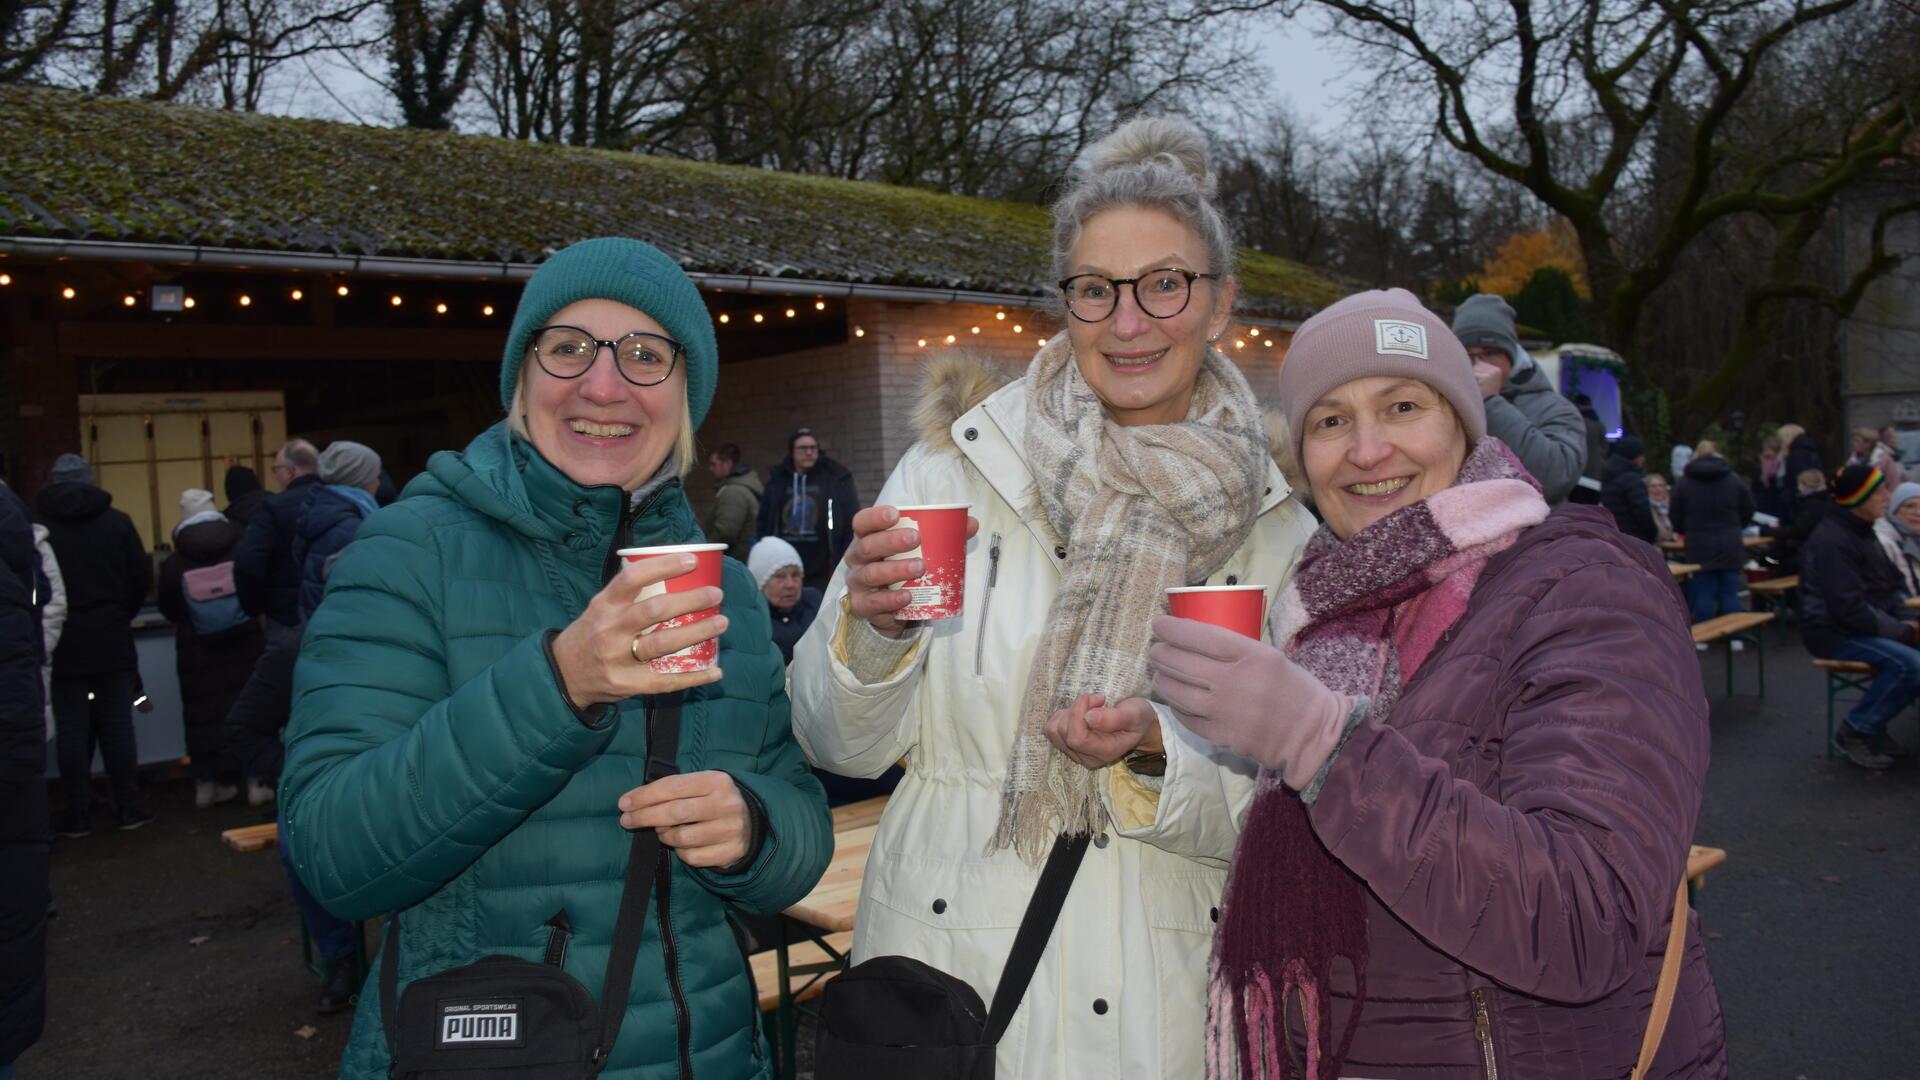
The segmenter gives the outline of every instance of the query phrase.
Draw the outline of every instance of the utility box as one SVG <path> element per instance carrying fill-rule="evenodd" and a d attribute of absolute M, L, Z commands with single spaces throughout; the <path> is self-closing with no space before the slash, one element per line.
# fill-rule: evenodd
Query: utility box
<path fill-rule="evenodd" d="M 225 508 L 224 474 L 230 463 L 252 467 L 265 489 L 273 487 L 269 469 L 274 454 L 286 438 L 284 400 L 279 390 L 250 392 L 127 394 L 84 394 L 79 396 L 82 453 L 93 466 L 99 486 L 113 495 L 114 505 L 132 518 L 149 552 L 170 549 L 172 530 L 180 520 L 179 495 L 190 487 L 212 491 L 217 505 Z"/>

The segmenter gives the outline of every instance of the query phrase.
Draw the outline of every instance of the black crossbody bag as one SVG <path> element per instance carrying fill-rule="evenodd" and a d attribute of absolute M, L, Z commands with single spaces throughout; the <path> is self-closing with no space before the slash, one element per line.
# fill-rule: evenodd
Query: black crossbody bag
<path fill-rule="evenodd" d="M 393 1080 L 590 1080 L 603 1070 L 619 1035 L 649 904 L 657 879 L 669 873 L 671 855 L 652 828 L 634 832 L 599 1006 L 583 984 L 563 970 L 570 930 L 564 910 L 555 915 L 544 963 L 498 954 L 411 982 L 395 1007 L 400 931 L 399 912 L 392 913 L 382 959 L 378 991 Z M 677 693 L 656 708 L 649 702 L 647 783 L 675 773 L 681 708 Z"/>
<path fill-rule="evenodd" d="M 989 1010 L 971 984 L 920 961 L 900 956 L 879 956 L 852 967 L 828 984 L 822 996 L 814 1065 L 815 1080 L 875 1080 L 906 1076 L 919 1080 L 994 1080 L 995 1051 L 1022 999 L 1055 926 L 1090 838 L 1084 834 L 1056 840 L 1022 920 Z"/>

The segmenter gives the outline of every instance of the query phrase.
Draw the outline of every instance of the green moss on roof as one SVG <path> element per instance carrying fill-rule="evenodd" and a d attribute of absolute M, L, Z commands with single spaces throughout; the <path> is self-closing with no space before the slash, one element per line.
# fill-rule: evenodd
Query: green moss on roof
<path fill-rule="evenodd" d="M 1052 290 L 1047 256 L 1048 214 L 1040 207 L 878 184 L 495 138 L 263 116 L 25 87 L 0 88 L 0 235 L 479 261 L 537 262 L 574 240 L 609 234 L 646 238 L 694 271 L 1045 295 Z M 1304 266 L 1252 252 L 1242 254 L 1242 308 L 1250 313 L 1299 318 L 1341 296 L 1342 288 Z"/>

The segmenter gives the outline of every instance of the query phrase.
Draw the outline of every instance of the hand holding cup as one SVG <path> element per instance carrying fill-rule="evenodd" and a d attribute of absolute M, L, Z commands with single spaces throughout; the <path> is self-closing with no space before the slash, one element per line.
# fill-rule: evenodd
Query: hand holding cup
<path fill-rule="evenodd" d="M 850 523 L 855 537 L 845 556 L 848 604 L 853 616 L 863 619 L 886 637 L 897 638 L 905 628 L 897 613 L 914 602 L 911 591 L 896 586 L 922 577 L 927 569 L 925 558 L 895 558 L 921 547 L 920 531 L 915 528 L 895 528 L 901 517 L 899 509 L 890 505 L 876 505 L 857 512 Z M 969 539 L 978 533 L 979 521 L 968 515 L 965 536 Z"/>
<path fill-rule="evenodd" d="M 640 695 L 679 691 L 720 681 L 722 673 L 716 665 L 692 672 L 662 672 L 654 670 L 651 661 L 719 637 L 729 624 L 722 614 L 685 625 L 653 631 L 661 623 L 721 605 L 724 594 L 718 587 L 705 586 L 680 592 L 662 592 L 636 602 L 646 588 L 693 571 L 698 562 L 693 554 L 678 554 L 624 564 L 619 572 L 590 602 L 586 610 L 556 636 L 551 651 L 573 705 L 583 709 Z"/>

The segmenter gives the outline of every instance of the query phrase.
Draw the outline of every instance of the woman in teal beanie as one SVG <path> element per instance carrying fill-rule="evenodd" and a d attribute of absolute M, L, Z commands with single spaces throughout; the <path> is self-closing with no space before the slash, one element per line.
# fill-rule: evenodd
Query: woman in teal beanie
<path fill-rule="evenodd" d="M 636 600 L 649 584 L 692 568 L 691 555 L 623 567 L 617 549 L 700 541 L 680 477 L 693 460 L 692 433 L 710 405 L 718 372 L 714 332 L 697 288 L 671 259 L 640 241 L 606 238 L 576 244 L 551 257 L 528 282 L 509 334 L 500 387 L 509 415 L 460 452 L 439 452 L 396 504 L 371 516 L 334 567 L 301 649 L 282 791 L 286 843 L 301 877 L 325 907 L 346 918 L 399 913 L 398 986 L 497 954 L 548 963 L 558 933 L 562 968 L 600 998 L 633 830 L 653 826 L 671 855 L 649 910 L 626 999 L 620 1033 L 601 1076 L 623 1080 L 729 1080 L 769 1075 L 751 974 L 726 918 L 730 908 L 773 914 L 799 900 L 822 875 L 834 846 L 824 796 L 791 736 L 782 665 L 760 595 L 745 567 L 728 559 L 722 586 Z M 390 1062 L 376 975 L 363 986 L 341 1077 L 386 1078 Z M 676 774 L 648 784 L 649 706 L 682 692 Z M 655 674 L 645 661 L 719 635 L 718 666 L 701 673 Z M 672 616 L 718 606 L 722 615 L 676 629 L 640 633 Z"/>

